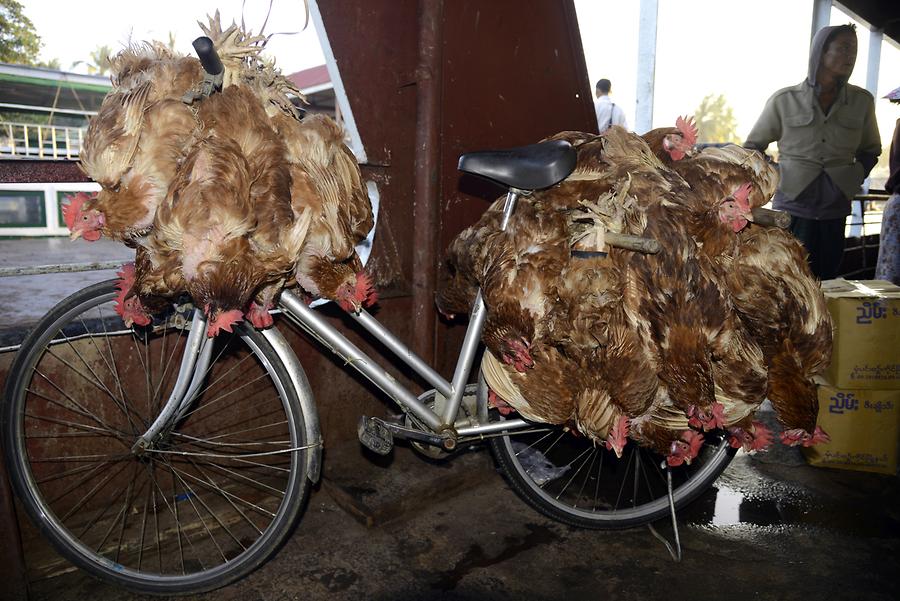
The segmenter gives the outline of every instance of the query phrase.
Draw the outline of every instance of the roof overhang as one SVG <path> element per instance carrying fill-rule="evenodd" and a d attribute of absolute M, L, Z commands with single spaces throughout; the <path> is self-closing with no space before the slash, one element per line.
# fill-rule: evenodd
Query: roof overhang
<path fill-rule="evenodd" d="M 900 2 L 888 0 L 835 0 L 834 4 L 838 5 L 858 21 L 867 25 L 873 29 L 883 31 L 884 38 L 900 49 Z"/>
<path fill-rule="evenodd" d="M 95 113 L 112 86 L 107 77 L 85 75 L 18 65 L 13 65 L 0 63 L 0 107 L 14 110 L 68 113 L 82 115 Z"/>

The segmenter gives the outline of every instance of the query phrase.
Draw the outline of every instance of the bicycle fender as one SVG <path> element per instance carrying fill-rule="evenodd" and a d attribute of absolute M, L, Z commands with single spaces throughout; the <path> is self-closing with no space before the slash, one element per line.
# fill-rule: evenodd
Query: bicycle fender
<path fill-rule="evenodd" d="M 321 473 L 322 440 L 316 406 L 308 380 L 304 370 L 297 357 L 284 337 L 278 329 L 272 327 L 260 331 L 272 346 L 284 366 L 290 377 L 302 408 L 307 439 L 311 446 L 308 453 L 307 468 L 308 478 L 314 483 L 318 483 Z"/>

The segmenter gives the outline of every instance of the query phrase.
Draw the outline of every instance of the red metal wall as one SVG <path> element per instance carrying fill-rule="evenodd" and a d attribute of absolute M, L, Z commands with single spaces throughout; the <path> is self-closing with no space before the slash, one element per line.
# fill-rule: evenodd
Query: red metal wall
<path fill-rule="evenodd" d="M 372 254 L 379 284 L 393 294 L 415 296 L 414 280 L 429 281 L 420 270 L 433 270 L 452 237 L 479 218 L 488 202 L 505 191 L 493 185 L 460 177 L 456 168 L 459 154 L 467 151 L 530 144 L 561 130 L 596 130 L 592 96 L 572 0 L 453 0 L 343 0 L 319 0 L 320 10 L 368 157 L 369 172 L 381 176 L 381 211 Z M 464 327 L 438 323 L 433 310 L 417 311 L 415 300 L 412 307 L 413 347 L 424 356 L 433 355 L 444 374 L 449 376 Z M 437 229 L 425 248 L 414 259 L 413 230 L 428 224 Z M 422 123 L 424 108 L 418 97 L 429 85 L 437 87 L 437 106 L 427 114 L 436 122 Z M 436 148 L 416 145 L 429 125 L 437 128 Z M 416 179 L 417 160 L 430 151 L 435 155 L 425 174 Z M 415 223 L 413 215 L 428 215 L 421 205 L 429 203 L 437 215 L 435 222 Z M 423 178 L 433 178 L 435 184 L 423 195 Z M 390 321 L 390 307 L 384 302 L 381 317 Z M 424 291 L 424 297 L 433 297 L 433 289 Z M 424 32 L 426 43 L 420 45 L 420 32 Z"/>

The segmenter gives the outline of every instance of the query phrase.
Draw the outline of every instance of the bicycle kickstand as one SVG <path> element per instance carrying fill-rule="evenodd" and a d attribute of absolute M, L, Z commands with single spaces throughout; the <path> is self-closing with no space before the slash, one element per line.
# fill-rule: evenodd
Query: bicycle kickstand
<path fill-rule="evenodd" d="M 661 467 L 666 471 L 667 483 L 667 490 L 671 521 L 674 534 L 675 545 L 673 549 L 673 545 L 653 527 L 652 523 L 648 523 L 648 528 L 653 535 L 664 544 L 675 562 L 680 562 L 683 556 L 675 508 L 672 483 L 672 474 L 667 464 L 664 460 Z"/>

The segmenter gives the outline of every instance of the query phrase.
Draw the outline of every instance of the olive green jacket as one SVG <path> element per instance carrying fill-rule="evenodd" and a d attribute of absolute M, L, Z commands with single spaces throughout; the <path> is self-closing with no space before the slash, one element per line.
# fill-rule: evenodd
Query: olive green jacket
<path fill-rule="evenodd" d="M 745 142 L 745 146 L 764 151 L 772 141 L 778 141 L 780 181 L 779 190 L 790 199 L 796 198 L 823 170 L 849 199 L 856 195 L 869 170 L 857 160 L 857 155 L 866 154 L 877 157 L 881 152 L 881 143 L 875 116 L 874 98 L 867 90 L 848 84 L 842 86 L 828 114 L 824 113 L 816 98 L 813 86 L 805 81 L 801 84 L 777 91 L 768 101 L 762 113 Z"/>

